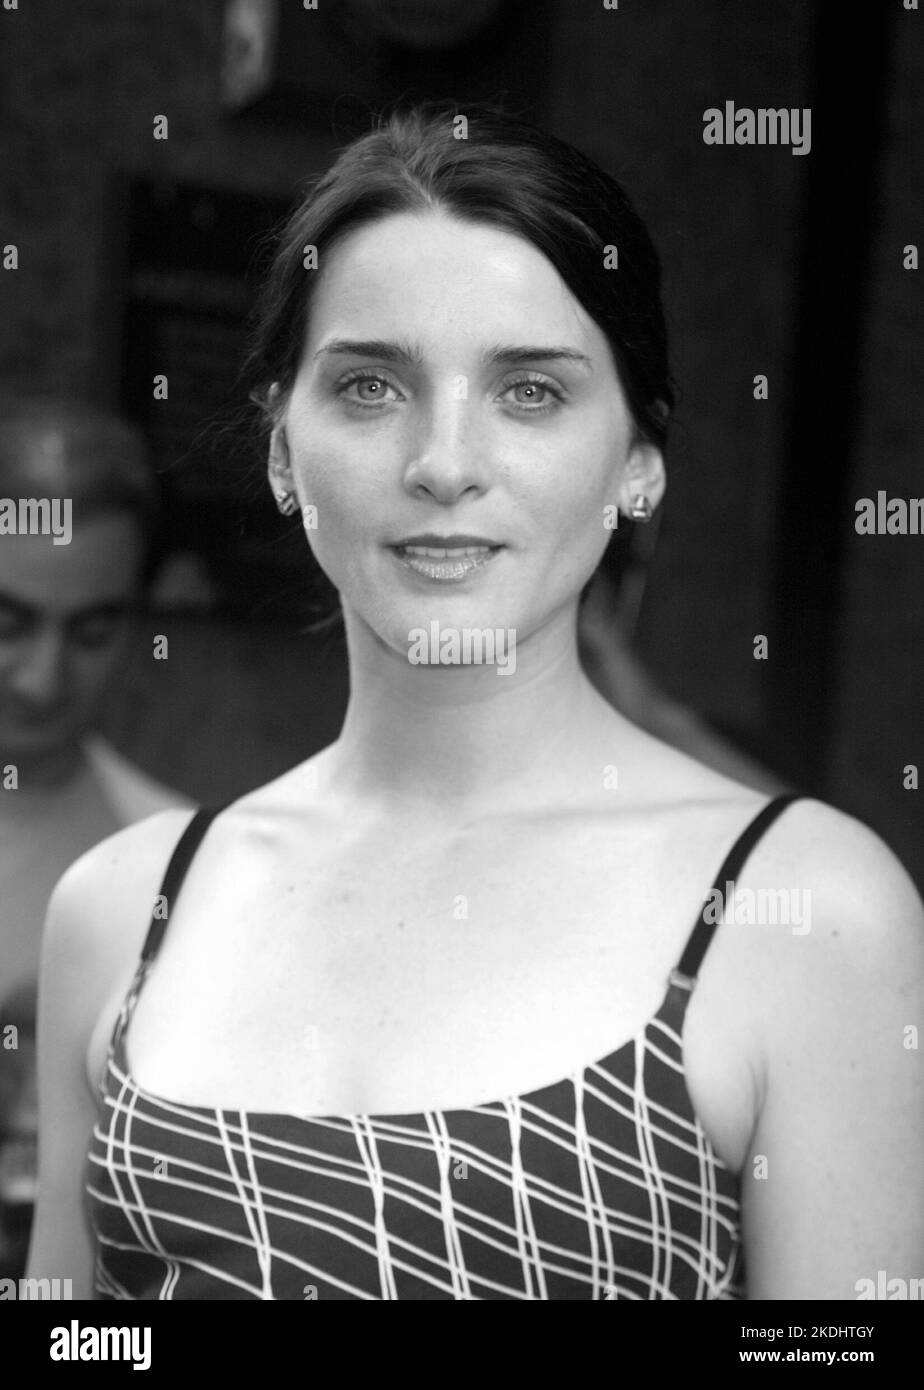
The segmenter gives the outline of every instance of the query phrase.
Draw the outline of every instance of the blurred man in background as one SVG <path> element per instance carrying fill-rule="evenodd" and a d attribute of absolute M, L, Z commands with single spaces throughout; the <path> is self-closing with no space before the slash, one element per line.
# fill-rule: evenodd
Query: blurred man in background
<path fill-rule="evenodd" d="M 24 1260 L 35 1186 L 35 999 L 43 919 L 52 887 L 71 862 L 102 839 L 130 823 L 185 800 L 124 759 L 95 732 L 132 627 L 160 558 L 161 502 L 159 486 L 138 433 L 124 421 L 89 406 L 59 400 L 19 398 L 0 403 L 0 1277 L 19 1277 Z M 38 528 L 51 509 L 18 505 L 27 501 L 65 504 L 71 524 L 56 537 Z"/>

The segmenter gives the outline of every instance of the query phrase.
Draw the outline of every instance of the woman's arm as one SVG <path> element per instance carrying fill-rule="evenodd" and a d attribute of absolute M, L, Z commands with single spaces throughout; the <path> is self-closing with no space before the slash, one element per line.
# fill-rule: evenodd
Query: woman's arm
<path fill-rule="evenodd" d="M 93 1297 L 93 1248 L 84 1213 L 84 1187 L 87 1150 L 96 1116 L 96 1104 L 87 1073 L 87 1050 L 102 1009 L 120 986 L 128 984 L 142 946 L 158 886 L 168 855 L 189 817 L 187 812 L 167 811 L 118 833 L 80 858 L 60 880 L 50 900 L 44 932 L 38 1006 L 39 1157 L 38 1197 L 28 1260 L 28 1278 L 70 1279 L 75 1300 Z"/>
<path fill-rule="evenodd" d="M 61 880 L 50 901 L 45 927 L 39 990 L 38 1033 L 39 1117 L 39 1164 L 38 1195 L 26 1274 L 31 1278 L 71 1280 L 74 1299 L 92 1298 L 92 1250 L 82 1211 L 83 1165 L 96 1112 L 85 1071 L 87 1045 L 101 1002 L 93 983 L 99 968 L 78 929 L 81 903 L 70 872 Z"/>
<path fill-rule="evenodd" d="M 760 1020 L 764 1066 L 763 1102 L 742 1181 L 748 1299 L 859 1299 L 884 1281 L 924 1277 L 924 1185 L 921 1180 L 924 1115 L 921 1038 L 924 1027 L 924 909 L 908 875 L 888 848 L 864 826 L 816 802 L 800 808 L 802 882 L 785 886 L 811 889 L 809 930 L 779 938 L 780 971 Z"/>

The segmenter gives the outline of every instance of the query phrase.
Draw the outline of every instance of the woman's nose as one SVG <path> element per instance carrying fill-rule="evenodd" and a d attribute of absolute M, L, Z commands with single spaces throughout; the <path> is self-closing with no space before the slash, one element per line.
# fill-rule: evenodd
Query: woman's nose
<path fill-rule="evenodd" d="M 488 484 L 490 467 L 487 438 L 467 393 L 467 384 L 464 378 L 455 378 L 422 418 L 412 443 L 405 473 L 405 482 L 410 491 L 422 486 L 440 501 L 451 501 L 473 487 L 481 491 Z"/>

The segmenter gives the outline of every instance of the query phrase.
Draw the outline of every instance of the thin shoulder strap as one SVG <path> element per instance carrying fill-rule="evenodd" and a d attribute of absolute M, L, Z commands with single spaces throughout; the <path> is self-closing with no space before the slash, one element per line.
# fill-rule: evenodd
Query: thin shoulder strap
<path fill-rule="evenodd" d="M 165 871 L 154 906 L 150 924 L 141 954 L 141 961 L 146 964 L 153 960 L 159 950 L 167 925 L 169 916 L 194 856 L 209 826 L 224 806 L 202 807 L 192 816 L 174 849 Z"/>
<path fill-rule="evenodd" d="M 159 949 L 180 888 L 197 849 L 210 824 L 225 807 L 221 805 L 199 809 L 191 818 L 171 854 L 153 908 L 151 921 L 137 966 L 111 1034 L 107 1062 L 107 1070 L 115 1060 L 126 1073 L 129 1069 L 125 1049 L 125 1036 L 150 967 Z M 104 1085 L 105 1069 L 99 1085 Z"/>
<path fill-rule="evenodd" d="M 735 880 L 752 850 L 768 828 L 793 801 L 803 798 L 805 793 L 794 792 L 780 795 L 769 801 L 739 836 L 724 860 L 705 899 L 701 915 L 695 923 L 678 965 L 671 975 L 671 983 L 692 990 L 704 957 L 713 937 L 718 921 L 716 914 L 712 913 L 712 920 L 707 920 L 706 912 L 718 892 L 724 898 L 725 884 Z"/>

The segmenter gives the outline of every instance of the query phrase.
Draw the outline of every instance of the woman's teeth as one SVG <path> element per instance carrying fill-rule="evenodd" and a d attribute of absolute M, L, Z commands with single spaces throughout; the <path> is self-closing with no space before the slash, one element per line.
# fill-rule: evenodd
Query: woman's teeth
<path fill-rule="evenodd" d="M 405 553 L 436 558 L 455 558 L 460 556 L 481 554 L 491 549 L 488 545 L 454 548 L 439 548 L 410 545 L 400 547 Z"/>

